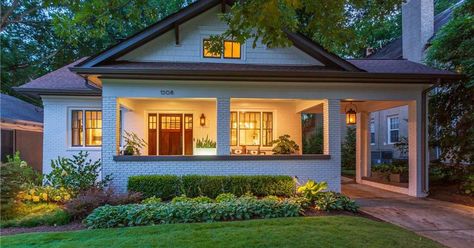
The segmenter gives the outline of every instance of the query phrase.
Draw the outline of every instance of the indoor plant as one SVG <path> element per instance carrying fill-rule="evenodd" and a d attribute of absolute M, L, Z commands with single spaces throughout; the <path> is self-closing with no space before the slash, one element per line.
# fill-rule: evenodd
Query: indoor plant
<path fill-rule="evenodd" d="M 124 138 L 125 142 L 125 144 L 123 152 L 124 155 L 140 155 L 140 149 L 144 148 L 147 144 L 144 139 L 137 137 L 139 136 L 132 132 L 123 131 L 125 132 Z"/>
<path fill-rule="evenodd" d="M 298 152 L 299 151 L 299 147 L 296 143 L 296 142 L 290 139 L 290 135 L 286 134 L 282 136 L 281 136 L 277 139 L 271 142 L 271 145 L 274 145 L 274 148 L 272 150 L 274 154 L 294 154 Z"/>
<path fill-rule="evenodd" d="M 195 154 L 198 155 L 216 155 L 216 142 L 209 138 L 207 134 L 206 138 L 197 139 L 196 144 Z"/>

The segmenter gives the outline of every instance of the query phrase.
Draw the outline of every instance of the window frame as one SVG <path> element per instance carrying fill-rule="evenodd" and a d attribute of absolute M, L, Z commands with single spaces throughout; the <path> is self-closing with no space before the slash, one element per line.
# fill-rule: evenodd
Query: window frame
<path fill-rule="evenodd" d="M 101 141 L 101 145 L 86 145 L 86 111 L 96 111 L 101 112 L 101 117 L 103 113 L 103 112 L 101 108 L 95 108 L 93 107 L 89 108 L 85 107 L 87 108 L 72 108 L 68 109 L 68 118 L 69 122 L 67 128 L 68 140 L 69 140 L 68 144 L 71 149 L 100 149 L 102 146 L 102 139 L 103 135 L 102 133 Z M 73 133 L 72 127 L 73 123 L 73 112 L 74 112 L 79 110 L 82 114 L 82 122 L 81 127 L 82 133 L 82 137 L 80 141 L 81 145 L 73 145 L 73 137 L 72 139 Z M 103 122 L 100 129 L 103 130 Z"/>
<path fill-rule="evenodd" d="M 230 113 L 231 119 L 233 113 L 235 113 L 237 118 L 236 121 L 236 142 L 238 143 L 234 144 L 230 143 L 230 146 L 251 146 L 265 147 L 267 148 L 272 147 L 274 146 L 269 144 L 265 145 L 263 143 L 263 132 L 269 130 L 271 130 L 271 140 L 273 140 L 275 127 L 274 122 L 275 124 L 275 115 L 274 111 L 254 110 L 231 110 Z M 259 144 L 257 145 L 243 145 L 241 144 L 240 133 L 241 129 L 240 126 L 240 114 L 242 113 L 259 113 L 260 117 L 259 134 Z M 263 118 L 264 114 L 271 114 L 271 119 L 272 117 L 271 124 L 271 129 L 265 128 L 267 129 L 263 129 Z M 232 142 L 232 130 L 234 130 L 234 128 L 232 128 L 232 119 L 230 121 L 230 142 Z M 250 129 L 244 129 L 247 130 L 252 130 Z"/>
<path fill-rule="evenodd" d="M 228 59 L 241 60 L 242 58 L 242 44 L 236 41 L 232 40 L 224 40 L 223 46 L 224 50 L 223 54 L 222 55 L 223 59 Z M 231 52 L 233 56 L 234 43 L 238 43 L 240 48 L 239 49 L 239 56 L 237 57 L 226 57 L 225 52 L 225 43 L 227 42 L 231 42 L 232 44 L 232 50 Z"/>
<path fill-rule="evenodd" d="M 395 144 L 399 142 L 400 138 L 400 120 L 398 115 L 393 115 L 395 116 L 388 116 L 387 119 L 387 138 L 388 144 Z M 392 131 L 397 131 L 398 133 L 397 138 L 398 136 L 398 140 L 396 141 L 392 141 L 392 139 L 391 135 Z M 398 120 L 398 124 L 397 128 L 392 128 L 391 122 L 392 124 L 392 119 L 396 119 Z"/>
<path fill-rule="evenodd" d="M 245 43 L 239 43 L 238 41 L 232 40 L 224 40 L 222 45 L 224 50 L 218 55 L 220 56 L 206 56 L 205 53 L 205 44 L 211 40 L 207 37 L 208 38 L 202 38 L 201 48 L 202 52 L 201 51 L 202 57 L 203 59 L 207 59 L 224 60 L 242 60 L 243 58 L 243 50 L 244 46 L 242 45 Z M 238 58 L 230 57 L 226 57 L 225 54 L 225 42 L 235 42 L 240 44 L 240 51 L 239 56 Z"/>
<path fill-rule="evenodd" d="M 376 138 L 375 136 L 376 132 L 375 121 L 372 119 L 369 124 L 370 138 L 370 143 L 371 145 L 375 145 L 376 143 Z"/>
<path fill-rule="evenodd" d="M 219 55 L 217 56 L 206 56 L 205 53 L 206 53 L 205 50 L 205 46 L 206 42 L 210 42 L 210 39 L 208 38 L 204 38 L 202 42 L 202 54 L 203 58 L 218 59 L 222 59 L 223 54 L 219 53 Z"/>

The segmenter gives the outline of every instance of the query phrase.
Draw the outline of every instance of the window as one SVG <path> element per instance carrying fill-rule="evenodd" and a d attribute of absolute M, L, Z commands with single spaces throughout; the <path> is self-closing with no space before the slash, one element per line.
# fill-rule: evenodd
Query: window
<path fill-rule="evenodd" d="M 209 39 L 204 39 L 203 42 L 203 57 L 206 58 L 217 58 L 221 59 L 222 57 L 225 59 L 240 59 L 241 57 L 241 45 L 239 42 L 228 40 L 229 41 L 224 41 L 223 48 L 223 57 L 221 53 L 212 53 L 209 49 L 211 42 Z"/>
<path fill-rule="evenodd" d="M 231 146 L 245 145 L 250 146 L 271 146 L 271 142 L 273 139 L 273 112 L 241 112 L 231 112 L 230 128 L 231 134 L 231 141 L 230 139 Z"/>
<path fill-rule="evenodd" d="M 392 144 L 395 143 L 399 142 L 399 120 L 398 116 L 391 116 L 393 117 L 388 117 L 388 143 Z"/>
<path fill-rule="evenodd" d="M 375 124 L 374 120 L 371 120 L 370 125 L 370 142 L 371 144 L 375 144 Z"/>
<path fill-rule="evenodd" d="M 75 147 L 94 147 L 101 146 L 102 140 L 102 112 L 99 110 L 72 110 L 71 115 L 71 145 Z"/>

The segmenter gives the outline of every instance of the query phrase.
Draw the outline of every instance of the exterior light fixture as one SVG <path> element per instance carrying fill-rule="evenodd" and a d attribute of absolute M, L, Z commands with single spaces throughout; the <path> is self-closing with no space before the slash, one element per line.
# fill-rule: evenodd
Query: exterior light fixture
<path fill-rule="evenodd" d="M 352 125 L 356 124 L 357 120 L 356 112 L 357 110 L 356 106 L 351 102 L 348 106 L 346 106 L 346 111 L 345 109 L 346 115 L 346 124 L 348 125 Z M 348 107 L 349 109 L 348 111 L 347 109 Z"/>
<path fill-rule="evenodd" d="M 204 127 L 206 123 L 206 118 L 204 114 L 201 114 L 200 119 L 200 126 Z"/>

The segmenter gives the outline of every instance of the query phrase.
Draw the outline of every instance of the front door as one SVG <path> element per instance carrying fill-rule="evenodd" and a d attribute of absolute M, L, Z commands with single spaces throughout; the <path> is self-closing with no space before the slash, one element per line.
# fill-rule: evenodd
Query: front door
<path fill-rule="evenodd" d="M 159 114 L 159 155 L 182 155 L 183 153 L 182 129 L 183 123 L 182 118 L 182 114 Z"/>

